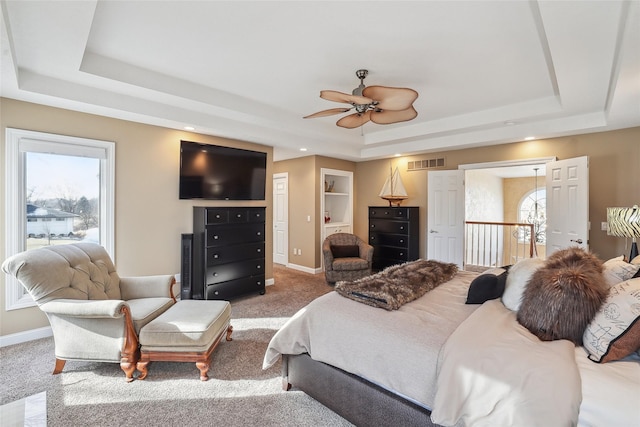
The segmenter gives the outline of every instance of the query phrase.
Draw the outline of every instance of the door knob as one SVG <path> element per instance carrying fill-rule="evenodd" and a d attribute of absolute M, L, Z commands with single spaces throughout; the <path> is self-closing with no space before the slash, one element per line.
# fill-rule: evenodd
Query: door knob
<path fill-rule="evenodd" d="M 428 232 L 433 233 L 438 233 L 438 231 L 432 229 Z"/>
<path fill-rule="evenodd" d="M 581 239 L 572 239 L 569 241 L 574 242 L 580 244 L 584 243 L 583 242 L 583 240 Z"/>

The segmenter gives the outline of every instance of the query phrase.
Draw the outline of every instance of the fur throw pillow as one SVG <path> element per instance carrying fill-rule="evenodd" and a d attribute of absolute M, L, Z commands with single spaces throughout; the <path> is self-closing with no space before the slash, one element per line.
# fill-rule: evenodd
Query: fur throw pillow
<path fill-rule="evenodd" d="M 579 248 L 575 247 L 555 252 L 547 259 L 544 266 L 533 274 L 523 294 L 522 302 L 517 315 L 518 322 L 543 341 L 566 339 L 577 345 L 582 345 L 584 331 L 595 316 L 597 312 L 606 299 L 609 291 L 609 287 L 603 275 L 603 266 L 601 261 L 592 254 Z"/>

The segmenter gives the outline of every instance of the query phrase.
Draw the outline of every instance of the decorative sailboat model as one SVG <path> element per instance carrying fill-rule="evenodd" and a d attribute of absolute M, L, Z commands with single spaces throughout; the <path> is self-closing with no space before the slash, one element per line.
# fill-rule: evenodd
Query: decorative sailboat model
<path fill-rule="evenodd" d="M 381 198 L 388 201 L 390 207 L 394 205 L 399 206 L 403 200 L 407 199 L 408 195 L 399 174 L 397 166 L 392 173 L 390 167 L 390 174 L 388 178 L 387 178 L 379 195 Z"/>

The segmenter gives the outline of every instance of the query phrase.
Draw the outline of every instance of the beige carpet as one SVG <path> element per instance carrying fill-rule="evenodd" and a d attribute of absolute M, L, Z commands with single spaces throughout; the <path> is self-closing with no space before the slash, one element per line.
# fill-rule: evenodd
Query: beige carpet
<path fill-rule="evenodd" d="M 126 383 L 118 364 L 82 362 L 67 362 L 62 374 L 53 376 L 54 356 L 53 338 L 46 338 L 0 349 L 0 405 L 20 400 L 41 392 L 46 392 L 47 426 L 193 426 L 214 425 L 237 426 L 347 426 L 352 425 L 300 391 L 284 392 L 281 387 L 280 363 L 265 371 L 261 367 L 267 344 L 278 328 L 299 309 L 315 298 L 334 289 L 325 283 L 323 275 L 313 275 L 277 266 L 274 271 L 275 285 L 267 287 L 266 295 L 253 295 L 230 301 L 232 305 L 233 342 L 222 342 L 214 354 L 208 382 L 201 382 L 195 363 L 155 362 L 150 365 L 147 379 Z"/>

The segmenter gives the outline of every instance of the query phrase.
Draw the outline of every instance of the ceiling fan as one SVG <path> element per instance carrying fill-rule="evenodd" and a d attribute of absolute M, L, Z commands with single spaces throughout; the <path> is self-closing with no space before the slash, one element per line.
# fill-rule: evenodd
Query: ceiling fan
<path fill-rule="evenodd" d="M 352 91 L 352 95 L 332 90 L 324 90 L 320 91 L 320 97 L 326 100 L 351 104 L 351 107 L 335 108 L 321 111 L 304 117 L 309 118 L 323 117 L 347 112 L 355 109 L 354 113 L 346 116 L 335 122 L 338 126 L 351 129 L 359 127 L 370 121 L 377 124 L 389 124 L 412 120 L 417 116 L 417 112 L 412 105 L 419 95 L 415 90 L 407 88 L 398 88 L 382 86 L 373 86 L 365 87 L 363 82 L 369 73 L 367 69 L 356 70 L 356 75 L 360 80 L 360 85 Z"/>

